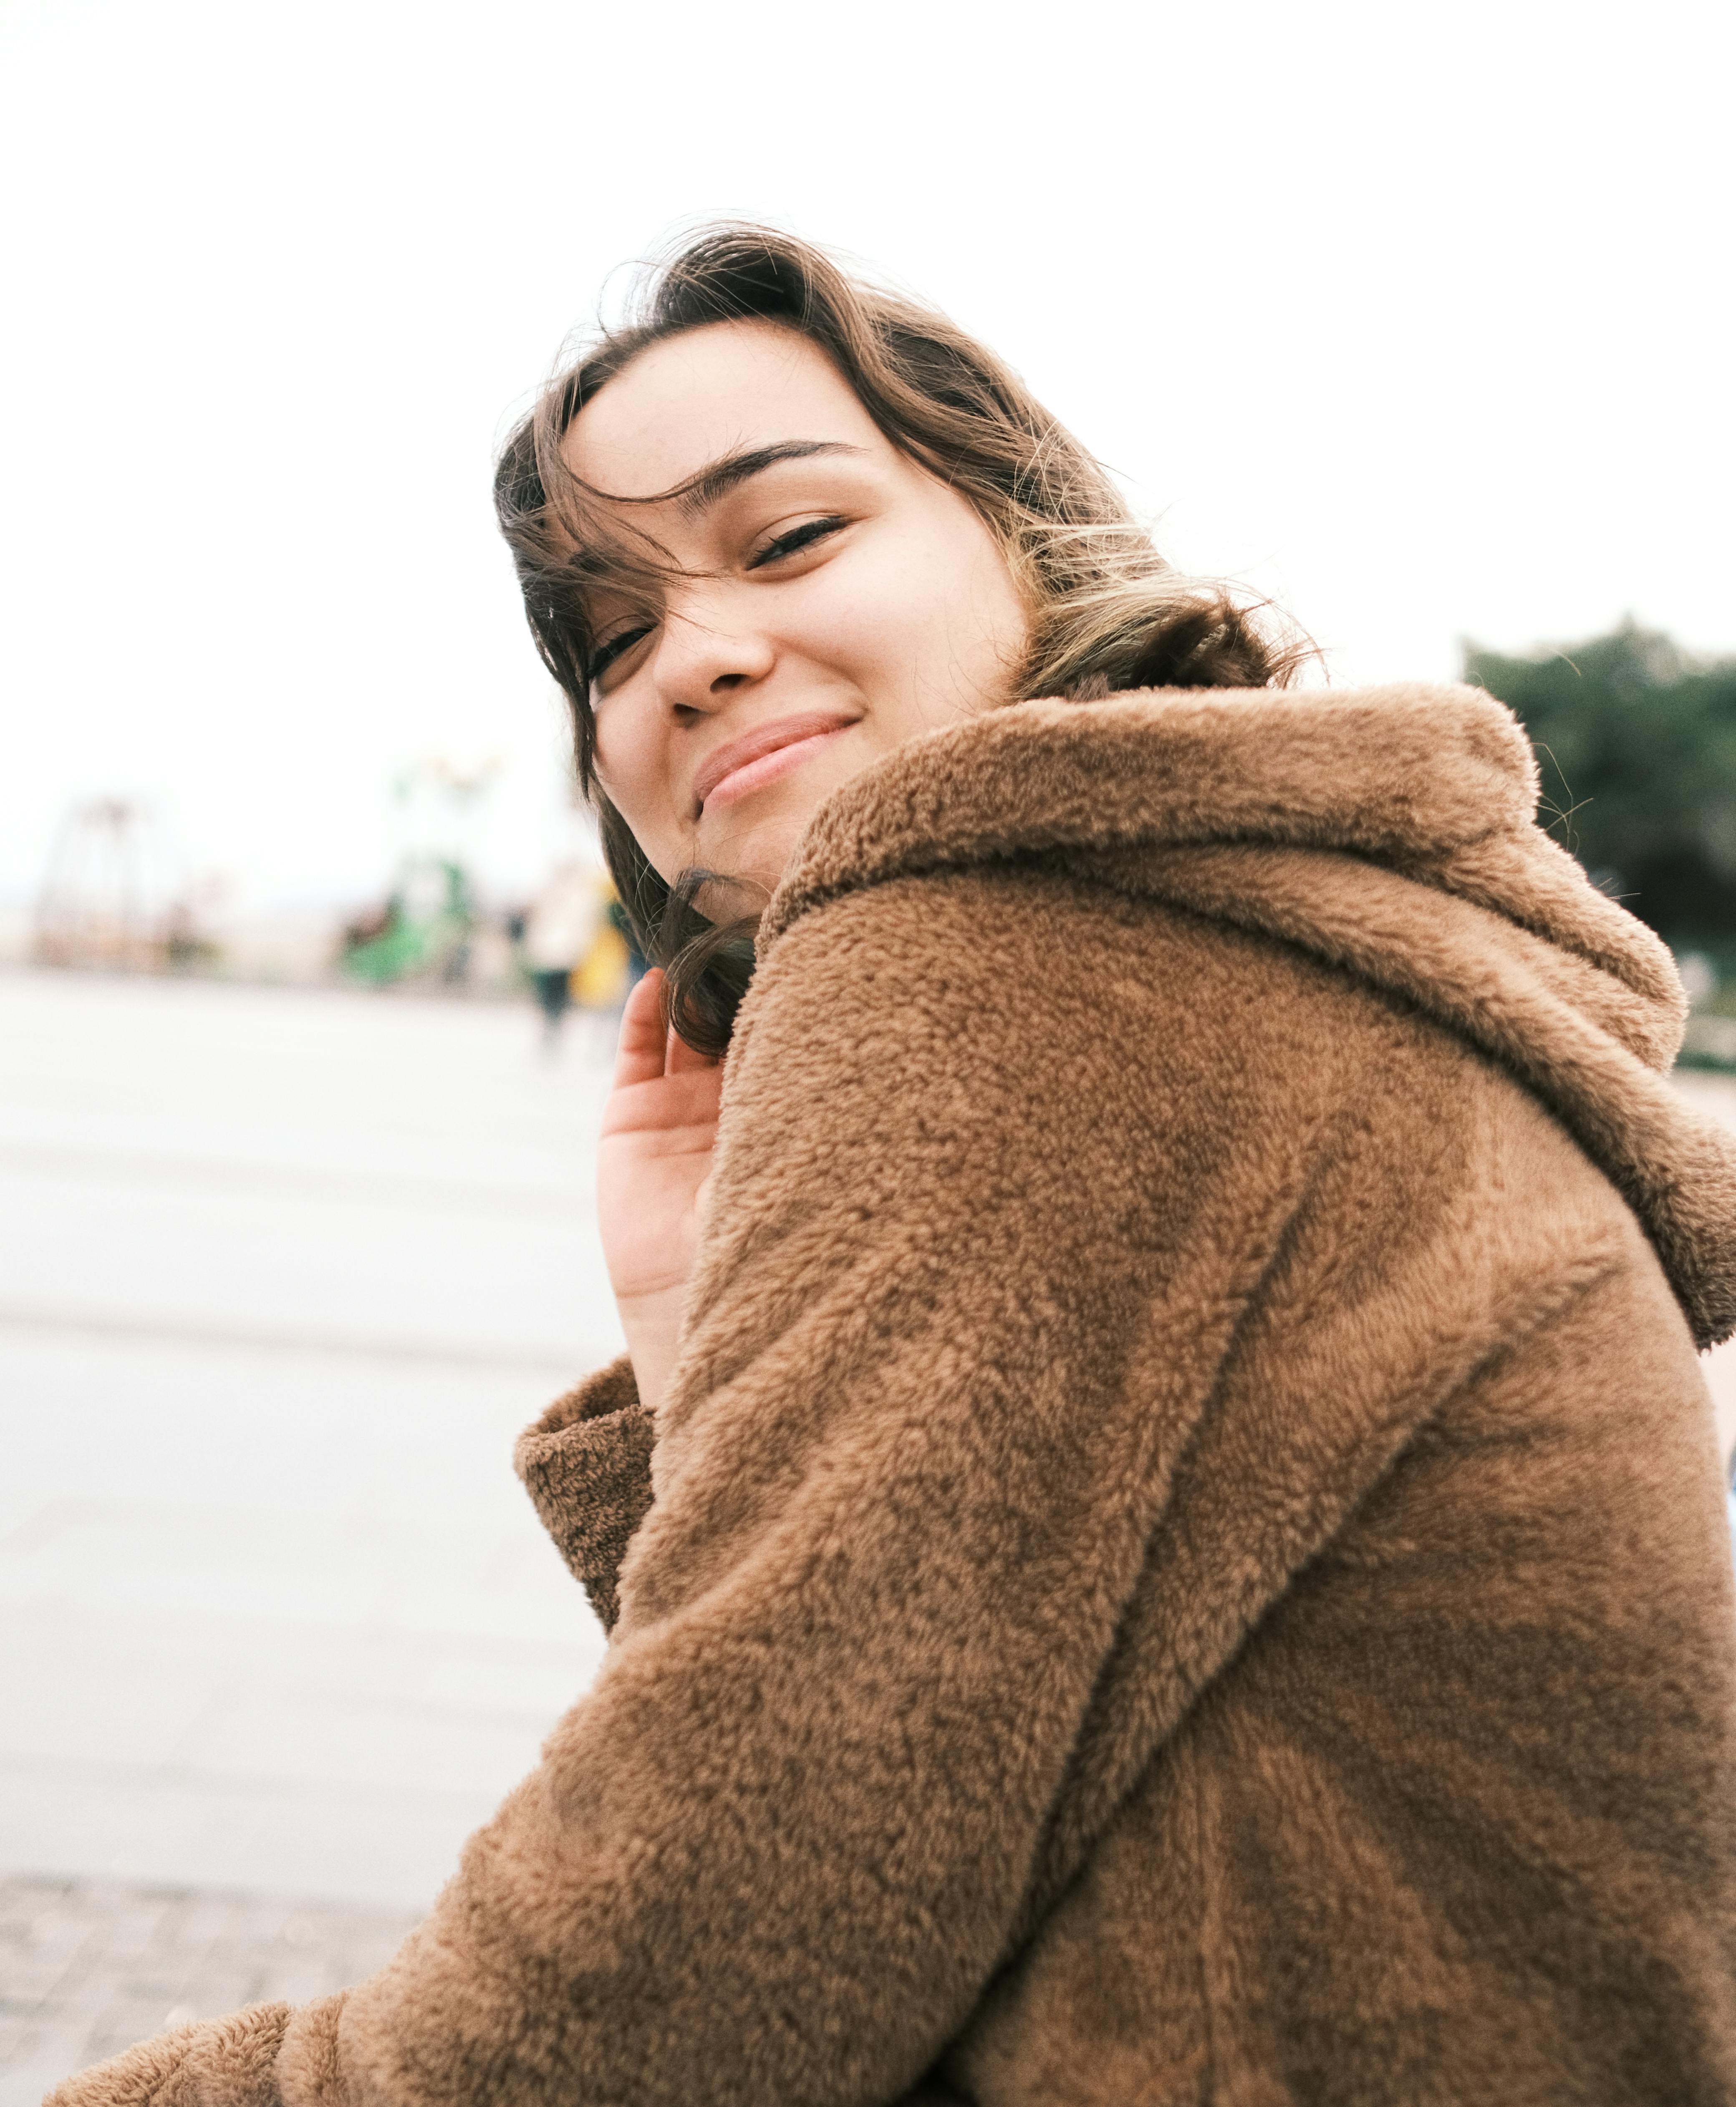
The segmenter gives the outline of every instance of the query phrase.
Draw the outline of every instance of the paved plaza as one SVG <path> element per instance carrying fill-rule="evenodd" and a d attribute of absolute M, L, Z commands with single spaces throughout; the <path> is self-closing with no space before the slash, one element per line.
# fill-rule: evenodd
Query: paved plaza
<path fill-rule="evenodd" d="M 369 1973 L 435 1894 L 465 1835 L 536 1760 L 541 1737 L 595 1671 L 602 1638 L 509 1468 L 512 1439 L 554 1394 L 616 1350 L 618 1338 L 591 1219 L 592 1142 L 612 1047 L 612 1022 L 581 1018 L 562 1052 L 545 1058 L 528 1008 L 356 993 L 0 973 L 0 2107 L 34 2104 L 48 2078 L 183 2015 L 209 2015 L 258 1996 L 307 1997 Z M 1736 1120 L 1736 1085 L 1697 1077 L 1683 1086 Z M 1714 1357 L 1714 1383 L 1736 1408 L 1736 1363 Z"/>
<path fill-rule="evenodd" d="M 550 1399 L 619 1344 L 591 1217 L 592 1141 L 612 1046 L 612 1021 L 581 1018 L 559 1055 L 545 1058 L 528 1007 L 152 981 L 0 974 L 0 1875 L 11 1876 L 0 1957 L 0 2057 L 34 2072 L 50 1978 L 61 1983 L 50 2046 L 159 2024 L 172 2006 L 223 2010 L 255 1979 L 230 1949 L 269 1950 L 273 1921 L 303 1927 L 276 1958 L 355 1979 L 433 1897 L 467 1835 L 535 1762 L 542 1736 L 595 1670 L 602 1636 L 509 1467 L 512 1439 Z M 0 2081 L 0 2107 L 38 2095 Z"/>
<path fill-rule="evenodd" d="M 0 2107 L 37 2107 L 44 2091 L 70 2072 L 100 2060 L 164 2028 L 269 1998 L 301 2002 L 357 1982 L 381 1965 L 415 1922 L 415 1914 L 298 1901 L 271 1900 L 163 1886 L 0 1876 Z"/>

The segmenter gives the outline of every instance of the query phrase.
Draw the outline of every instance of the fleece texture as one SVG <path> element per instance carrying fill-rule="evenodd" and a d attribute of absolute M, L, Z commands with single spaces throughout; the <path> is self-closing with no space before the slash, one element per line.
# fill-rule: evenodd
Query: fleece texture
<path fill-rule="evenodd" d="M 829 797 L 761 924 L 760 966 L 728 1058 L 711 1206 L 671 1388 L 653 1425 L 621 1362 L 558 1403 L 520 1443 L 519 1467 L 555 1540 L 612 1631 L 604 1665 L 395 1959 L 344 1997 L 171 2034 L 62 2086 L 56 2107 L 539 2107 L 558 2101 L 666 2107 L 1132 2107 L 1725 2102 L 1736 2096 L 1736 1607 L 1710 1409 L 1695 1352 L 1736 1323 L 1736 1160 L 1667 1085 L 1684 1007 L 1667 953 L 1536 828 L 1532 760 L 1509 713 L 1475 690 L 1401 686 L 1343 694 L 1146 693 L 1087 704 L 1027 703 L 909 744 Z"/>

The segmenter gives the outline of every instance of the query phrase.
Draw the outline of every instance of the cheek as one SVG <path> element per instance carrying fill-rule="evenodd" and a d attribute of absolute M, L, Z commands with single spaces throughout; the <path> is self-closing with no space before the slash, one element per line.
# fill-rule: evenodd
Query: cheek
<path fill-rule="evenodd" d="M 636 800 L 633 772 L 630 765 L 630 749 L 617 732 L 611 716 L 605 712 L 599 714 L 595 726 L 593 748 L 593 768 L 599 784 L 612 803 L 631 824 Z"/>
<path fill-rule="evenodd" d="M 648 710 L 630 682 L 627 687 L 604 699 L 594 715 L 594 757 L 597 771 L 613 801 L 626 812 L 630 804 L 642 806 L 661 778 L 666 758 L 653 710 Z"/>
<path fill-rule="evenodd" d="M 594 761 L 597 780 L 611 802 L 624 819 L 654 866 L 661 869 L 667 859 L 674 832 L 661 751 L 635 725 L 630 699 L 619 695 L 608 699 L 597 715 Z"/>
<path fill-rule="evenodd" d="M 1009 622 L 1022 633 L 1023 618 L 994 549 L 940 533 L 880 537 L 853 554 L 854 560 L 828 566 L 815 575 L 801 604 L 800 641 L 806 656 L 859 677 L 877 673 L 926 685 L 942 664 L 976 666 L 991 654 Z"/>
<path fill-rule="evenodd" d="M 814 575 L 801 601 L 801 641 L 806 655 L 858 676 L 908 651 L 909 634 L 917 617 L 908 583 L 902 577 L 895 554 L 885 547 L 870 546 L 852 553 L 855 560 L 832 564 Z"/>

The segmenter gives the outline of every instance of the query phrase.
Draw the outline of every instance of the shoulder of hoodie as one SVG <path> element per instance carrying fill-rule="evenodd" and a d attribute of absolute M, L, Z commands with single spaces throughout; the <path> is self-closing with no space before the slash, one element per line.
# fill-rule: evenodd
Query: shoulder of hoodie
<path fill-rule="evenodd" d="M 1196 1133 L 1239 1125 L 1372 1121 L 1398 1152 L 1420 1153 L 1455 1183 L 1434 1143 L 1488 1120 L 1529 1132 L 1548 1152 L 1565 1139 L 1527 1090 L 1454 1032 L 1302 947 L 1115 887 L 1081 850 L 1255 840 L 1347 850 L 1352 860 L 1426 863 L 1479 838 L 1529 837 L 1523 853 L 1589 895 L 1577 866 L 1533 826 L 1537 775 L 1528 743 L 1509 710 L 1480 690 L 1414 683 L 1356 690 L 1146 691 L 1097 703 L 1025 703 L 907 744 L 833 793 L 816 814 L 761 923 L 759 969 L 739 1023 L 725 1098 L 790 1118 L 797 1093 L 861 1090 L 881 1099 L 889 1131 L 899 1119 L 1016 1110 L 1037 1133 L 1085 1094 L 1125 1104 L 1130 1071 L 1151 1112 Z M 1595 908 L 1645 936 L 1600 896 Z"/>
<path fill-rule="evenodd" d="M 798 1298 L 823 1292 L 837 1253 L 917 1243 L 1059 1278 L 1075 1259 L 1109 1302 L 1142 1265 L 1161 1266 L 1185 1243 L 1249 1283 L 1276 1251 L 1291 1250 L 1299 1280 L 1326 1281 L 1355 1309 L 1394 1282 L 1434 1281 L 1417 1309 L 1452 1310 L 1503 1340 L 1614 1268 L 1645 1262 L 1640 1236 L 1618 1197 L 1548 1112 L 1518 1083 L 1436 1023 L 1301 950 L 1150 900 L 1130 900 L 1065 874 L 1004 864 L 905 875 L 837 896 L 791 924 L 750 990 L 726 1071 L 715 1205 L 732 1226 L 714 1255 L 722 1283 L 744 1253 L 777 1251 L 781 1292 Z M 1411 1337 L 1402 1294 L 1389 1309 L 1394 1338 Z"/>
<path fill-rule="evenodd" d="M 1001 861 L 1059 848 L 1085 850 L 1235 839 L 1339 848 L 1373 857 L 1428 860 L 1496 832 L 1529 833 L 1539 791 L 1535 760 L 1524 733 L 1507 707 L 1478 688 L 1411 682 L 1352 690 L 1137 690 L 1088 703 L 1035 699 L 988 712 L 908 741 L 834 791 L 815 813 L 760 925 L 761 957 L 794 923 L 832 897 L 895 876 Z"/>
<path fill-rule="evenodd" d="M 1146 691 L 1088 704 L 1042 701 L 1015 705 L 907 743 L 833 793 L 816 813 L 760 924 L 758 971 L 737 1032 L 741 1049 L 774 1009 L 810 1043 L 869 1032 L 886 1058 L 935 1025 L 962 1060 L 976 1037 L 990 1060 L 1019 1045 L 1041 1074 L 1060 1071 L 1038 1058 L 1067 1010 L 1095 1012 L 1100 1045 L 1119 1040 L 1149 1058 L 1186 1038 L 1198 1056 L 1245 1068 L 1255 1013 L 1277 1011 L 1292 1036 L 1304 1009 L 1330 1014 L 1334 1034 L 1361 1023 L 1388 1056 L 1395 1024 L 1411 1040 L 1443 1037 L 1356 980 L 1299 950 L 1148 897 L 1133 897 L 1090 874 L 1091 851 L 1132 842 L 1160 845 L 1264 837 L 1357 847 L 1369 856 L 1444 842 L 1492 824 L 1527 823 L 1536 793 L 1531 749 L 1509 711 L 1481 690 L 1411 685 L 1354 691 Z"/>
<path fill-rule="evenodd" d="M 1032 856 L 905 870 L 834 892 L 789 923 L 761 961 L 738 1024 L 725 1079 L 725 1115 L 737 1136 L 751 1122 L 772 1155 L 787 1160 L 800 1134 L 824 1137 L 834 1164 L 925 1145 L 944 1131 L 989 1134 L 1007 1170 L 1050 1151 L 1107 1167 L 1131 1150 L 1173 1165 L 1252 1166 L 1264 1133 L 1286 1163 L 1368 1146 L 1404 1169 L 1391 1188 L 1395 1206 L 1417 1176 L 1454 1184 L 1451 1135 L 1489 1118 L 1491 1093 L 1527 1124 L 1539 1116 L 1517 1087 L 1438 1026 L 1300 948 L 1150 898 L 1135 898 Z"/>

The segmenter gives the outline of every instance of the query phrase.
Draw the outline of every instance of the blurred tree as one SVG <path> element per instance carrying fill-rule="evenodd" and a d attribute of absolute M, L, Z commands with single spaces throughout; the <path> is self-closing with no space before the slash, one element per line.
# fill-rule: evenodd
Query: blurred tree
<path fill-rule="evenodd" d="M 1693 662 L 1664 635 L 1643 631 L 1629 621 L 1610 636 L 1534 657 L 1511 658 L 1467 646 L 1464 677 L 1508 703 L 1536 744 L 1542 781 L 1541 816 L 1603 887 L 1666 937 L 1675 949 L 1711 951 L 1727 977 L 1736 967 L 1736 661 Z"/>

